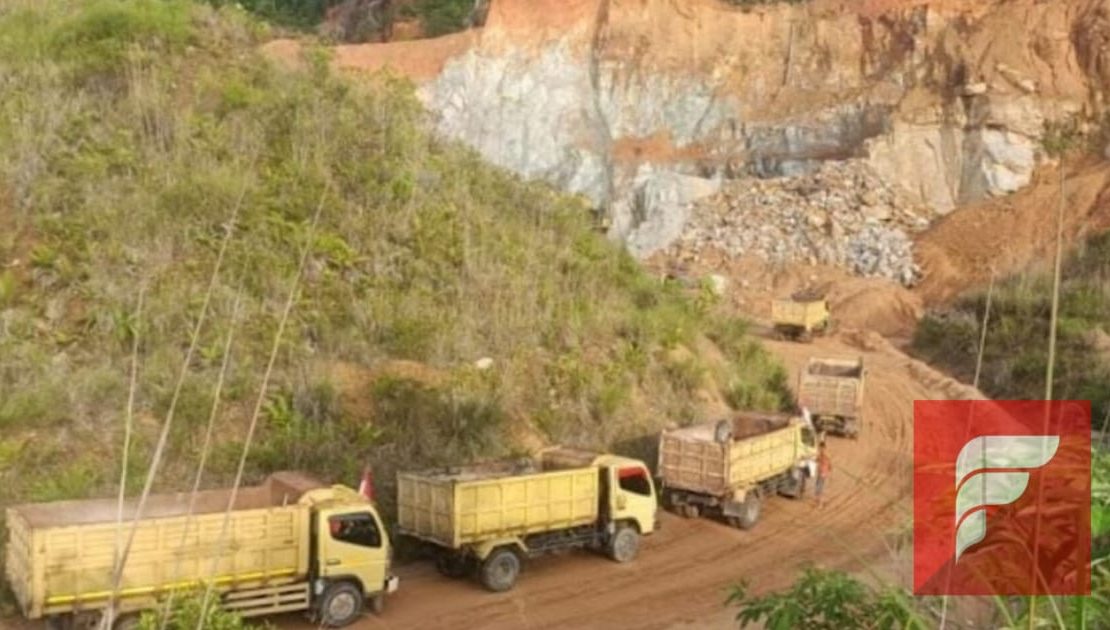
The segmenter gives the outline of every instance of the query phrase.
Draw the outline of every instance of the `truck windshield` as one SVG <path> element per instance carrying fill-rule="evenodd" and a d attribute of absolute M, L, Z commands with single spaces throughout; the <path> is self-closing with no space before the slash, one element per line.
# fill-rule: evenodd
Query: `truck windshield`
<path fill-rule="evenodd" d="M 649 497 L 652 493 L 651 484 L 644 469 L 636 467 L 622 468 L 618 471 L 619 482 L 619 487 L 623 490 Z"/>
<path fill-rule="evenodd" d="M 328 519 L 330 533 L 333 539 L 340 541 L 367 547 L 381 547 L 381 537 L 380 530 L 376 521 L 370 513 L 356 513 L 332 516 Z"/>

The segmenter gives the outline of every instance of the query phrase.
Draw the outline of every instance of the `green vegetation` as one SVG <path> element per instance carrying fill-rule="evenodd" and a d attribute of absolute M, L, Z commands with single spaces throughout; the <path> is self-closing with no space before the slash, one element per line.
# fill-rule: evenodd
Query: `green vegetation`
<path fill-rule="evenodd" d="M 596 234 L 584 203 L 485 165 L 472 152 L 431 138 L 410 84 L 385 76 L 357 84 L 329 73 L 326 54 L 314 49 L 301 70 L 278 68 L 255 52 L 269 29 L 246 11 L 175 0 L 19 1 L 0 8 L 0 356 L 0 503 L 111 494 L 118 479 L 132 340 L 139 338 L 139 370 L 129 490 L 137 488 L 168 407 L 225 233 L 232 236 L 180 395 L 159 489 L 182 486 L 198 462 L 228 334 L 234 335 L 205 485 L 227 483 L 237 461 L 283 305 L 296 274 L 299 251 L 313 240 L 248 463 L 249 483 L 276 469 L 304 468 L 329 480 L 355 483 L 363 464 L 372 463 L 386 500 L 395 468 L 510 456 L 537 442 L 634 449 L 672 418 L 694 419 L 697 389 L 718 388 L 738 404 L 783 405 L 783 371 L 711 301 L 648 277 L 631 257 Z M 707 334 L 717 340 L 727 360 L 703 354 Z M 143 311 L 135 312 L 140 287 L 146 287 Z M 311 218 L 322 207 L 315 233 Z M 238 295 L 240 317 L 231 316 Z"/>
<path fill-rule="evenodd" d="M 137 630 L 195 630 L 203 617 L 203 627 L 212 630 L 249 630 L 253 628 L 266 627 L 247 623 L 239 615 L 226 611 L 214 600 L 205 609 L 202 593 L 183 593 L 174 597 L 174 604 L 166 623 L 162 625 L 162 611 L 149 611 L 142 613 Z"/>
<path fill-rule="evenodd" d="M 736 618 L 742 628 L 753 625 L 771 630 L 789 630 L 795 628 L 811 628 L 817 630 L 924 629 L 929 627 L 915 610 L 917 605 L 909 594 L 897 589 L 874 590 L 854 578 L 843 573 L 808 567 L 789 590 L 757 597 L 749 596 L 746 585 L 742 584 L 733 587 L 726 602 L 739 608 Z"/>
<path fill-rule="evenodd" d="M 1110 234 L 1090 241 L 1067 261 L 1062 273 L 1057 359 L 1054 381 L 1055 396 L 1060 399 L 1092 400 L 1093 421 L 1097 430 L 1110 412 L 1110 335 L 1107 326 L 1110 321 Z M 981 379 L 982 390 L 996 398 L 1043 398 L 1052 290 L 1052 273 L 1044 270 L 1031 272 L 1005 281 L 995 287 L 985 347 Z M 919 325 L 913 344 L 915 352 L 928 362 L 967 382 L 973 378 L 986 292 L 978 291 L 959 298 L 947 311 L 928 314 Z"/>
<path fill-rule="evenodd" d="M 485 3 L 477 3 L 473 0 L 396 0 L 380 2 L 354 2 L 348 0 L 351 23 L 346 25 L 345 36 L 360 41 L 375 39 L 381 35 L 378 29 L 401 18 L 419 21 L 425 35 L 432 37 L 463 30 L 469 27 L 475 12 L 482 14 L 485 9 Z M 344 4 L 344 0 L 204 0 L 210 5 L 220 8 L 237 6 L 276 25 L 301 30 L 313 30 L 324 21 L 329 9 Z"/>
<path fill-rule="evenodd" d="M 268 21 L 285 26 L 305 29 L 314 27 L 322 21 L 329 6 L 337 4 L 337 0 L 207 0 L 208 3 L 216 7 L 233 6 L 237 5 L 250 12 Z"/>
<path fill-rule="evenodd" d="M 1104 430 L 1110 413 L 1110 342 L 1106 327 L 1110 317 L 1110 234 L 1093 238 L 1067 260 L 1063 267 L 1055 375 L 1053 389 L 1055 398 L 1092 400 L 1092 421 L 1096 430 Z M 993 294 L 980 383 L 986 394 L 1002 399 L 1037 399 L 1043 397 L 1051 307 L 1052 277 L 1050 271 L 1036 270 L 1000 282 Z M 967 382 L 973 377 L 987 293 L 978 290 L 957 300 L 947 311 L 928 314 L 918 327 L 913 344 L 916 354 Z M 1096 627 L 1110 617 L 1110 470 L 1110 442 L 1104 439 L 1092 457 L 1092 483 L 1093 585 L 1091 598 L 1056 598 L 1066 627 Z M 999 598 L 999 623 L 1008 627 L 1058 626 L 1059 622 L 1051 605 L 1045 600 L 1032 607 L 1028 598 Z M 1061 150 L 1067 151 L 1068 133 L 1059 132 Z M 1029 616 L 1037 617 L 1029 626 Z"/>
<path fill-rule="evenodd" d="M 461 30 L 467 27 L 476 3 L 472 0 L 416 0 L 405 6 L 403 13 L 420 19 L 425 33 L 433 37 Z"/>

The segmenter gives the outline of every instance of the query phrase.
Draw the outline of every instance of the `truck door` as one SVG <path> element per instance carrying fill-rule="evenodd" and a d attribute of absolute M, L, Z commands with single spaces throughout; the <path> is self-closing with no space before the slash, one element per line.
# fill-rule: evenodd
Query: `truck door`
<path fill-rule="evenodd" d="M 627 464 L 610 467 L 609 472 L 610 501 L 612 520 L 631 520 L 637 522 L 643 534 L 651 533 L 654 528 L 657 504 L 653 483 L 647 469 L 640 465 Z"/>
<path fill-rule="evenodd" d="M 353 577 L 359 579 L 367 595 L 384 590 L 388 571 L 389 557 L 389 540 L 376 515 L 371 510 L 346 508 L 342 509 L 325 509 L 318 512 L 317 527 L 319 576 L 323 578 Z"/>

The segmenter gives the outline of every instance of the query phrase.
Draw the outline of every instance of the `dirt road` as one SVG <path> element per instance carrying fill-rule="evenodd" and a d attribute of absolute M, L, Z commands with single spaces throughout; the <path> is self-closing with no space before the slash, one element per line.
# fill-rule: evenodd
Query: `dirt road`
<path fill-rule="evenodd" d="M 744 578 L 758 591 L 790 584 L 802 564 L 810 562 L 857 572 L 884 566 L 887 577 L 909 580 L 909 565 L 891 560 L 896 546 L 909 544 L 908 527 L 911 511 L 912 400 L 952 396 L 951 383 L 873 336 L 865 343 L 851 343 L 852 334 L 807 344 L 767 341 L 767 347 L 780 356 L 794 375 L 810 354 L 864 355 L 869 371 L 865 425 L 859 441 L 829 439 L 836 472 L 829 485 L 831 503 L 819 511 L 809 501 L 773 500 L 766 504 L 763 519 L 753 531 L 743 532 L 711 520 L 687 520 L 665 513 L 661 531 L 646 540 L 640 556 L 630 565 L 619 565 L 591 553 L 573 553 L 530 561 L 516 589 L 506 594 L 488 594 L 475 581 L 455 581 L 440 577 L 429 564 L 401 566 L 402 589 L 390 599 L 383 617 L 368 616 L 354 627 L 360 630 L 448 628 L 638 628 L 726 627 L 732 615 L 723 605 L 729 584 Z M 293 630 L 312 627 L 294 616 L 281 621 L 282 627 Z"/>

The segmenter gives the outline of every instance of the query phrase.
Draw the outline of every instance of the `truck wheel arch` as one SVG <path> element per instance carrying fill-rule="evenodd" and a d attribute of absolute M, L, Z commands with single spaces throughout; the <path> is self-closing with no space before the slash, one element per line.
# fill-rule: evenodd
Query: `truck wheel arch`
<path fill-rule="evenodd" d="M 486 589 L 495 592 L 503 592 L 513 589 L 523 567 L 523 556 L 514 545 L 501 545 L 493 550 L 480 566 L 478 571 L 480 581 Z"/>
<path fill-rule="evenodd" d="M 338 575 L 318 579 L 324 585 L 320 593 L 315 597 L 321 597 L 332 585 L 345 582 L 354 585 L 362 594 L 367 595 L 367 591 L 361 580 L 357 577 L 353 575 Z"/>
<path fill-rule="evenodd" d="M 504 538 L 484 541 L 471 547 L 471 552 L 479 561 L 483 561 L 498 548 L 507 546 L 514 550 L 522 559 L 527 556 L 528 551 L 527 548 L 519 538 L 514 537 L 512 538 Z"/>

